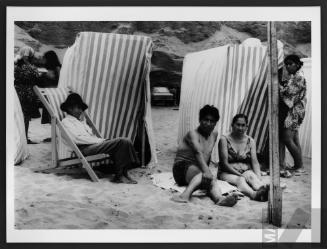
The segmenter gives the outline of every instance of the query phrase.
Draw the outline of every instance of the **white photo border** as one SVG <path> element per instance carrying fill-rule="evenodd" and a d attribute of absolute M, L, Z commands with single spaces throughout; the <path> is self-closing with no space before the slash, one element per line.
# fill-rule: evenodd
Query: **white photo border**
<path fill-rule="evenodd" d="M 249 230 L 243 229 L 194 229 L 190 230 L 172 229 L 140 229 L 77 230 L 18 230 L 14 228 L 14 152 L 14 141 L 13 137 L 14 131 L 13 93 L 14 89 L 13 84 L 14 46 L 14 21 L 21 21 L 311 21 L 312 73 L 312 109 L 312 178 L 311 199 L 312 209 L 320 211 L 312 212 L 311 229 L 301 229 L 299 237 L 296 242 L 320 242 L 321 173 L 321 34 L 321 7 L 315 7 L 7 7 L 7 40 L 6 53 L 7 57 L 6 66 L 7 75 L 6 82 L 6 133 L 7 149 L 6 153 L 7 159 L 6 163 L 7 175 L 7 242 L 76 242 L 80 243 L 87 242 L 116 242 L 120 243 L 141 242 L 262 242 L 262 229 L 256 229 Z M 282 234 L 285 229 L 278 229 L 278 235 Z"/>

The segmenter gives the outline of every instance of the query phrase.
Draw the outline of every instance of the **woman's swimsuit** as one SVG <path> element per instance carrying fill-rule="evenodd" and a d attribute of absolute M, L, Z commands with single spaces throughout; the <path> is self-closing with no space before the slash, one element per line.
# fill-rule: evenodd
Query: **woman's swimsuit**
<path fill-rule="evenodd" d="M 223 136 L 225 137 L 227 142 L 228 158 L 228 163 L 232 164 L 236 164 L 233 167 L 241 173 L 242 173 L 250 169 L 251 161 L 251 148 L 250 137 L 248 137 L 247 141 L 246 146 L 243 152 L 241 153 L 236 152 L 233 147 L 229 137 L 227 136 Z M 221 172 L 226 172 L 226 171 L 220 162 L 220 168 Z"/>

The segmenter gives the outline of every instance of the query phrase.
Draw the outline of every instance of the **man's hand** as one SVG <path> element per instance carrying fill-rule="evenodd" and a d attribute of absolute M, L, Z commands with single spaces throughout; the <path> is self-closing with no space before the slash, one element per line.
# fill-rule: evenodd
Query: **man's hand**
<path fill-rule="evenodd" d="M 202 178 L 202 184 L 205 186 L 210 186 L 213 179 L 213 176 L 210 170 L 208 170 L 204 172 Z"/>

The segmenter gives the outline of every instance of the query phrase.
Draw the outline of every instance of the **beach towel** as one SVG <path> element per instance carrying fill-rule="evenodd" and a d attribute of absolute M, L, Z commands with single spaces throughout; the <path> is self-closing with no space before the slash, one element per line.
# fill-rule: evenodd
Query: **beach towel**
<path fill-rule="evenodd" d="M 69 87 L 75 92 L 79 93 L 83 99 L 89 106 L 87 111 L 92 120 L 101 133 L 102 137 L 110 139 L 120 137 L 130 138 L 134 142 L 137 135 L 142 129 L 146 129 L 147 134 L 153 158 L 157 162 L 155 150 L 155 142 L 152 128 L 152 124 L 150 100 L 150 86 L 149 77 L 153 44 L 151 38 L 144 36 L 126 35 L 105 33 L 87 32 L 81 32 L 77 37 L 75 43 L 66 52 L 63 61 L 58 87 Z"/>
<path fill-rule="evenodd" d="M 262 45 L 260 46 L 237 45 L 233 44 L 219 47 L 185 55 L 183 66 L 183 72 L 181 90 L 181 98 L 178 137 L 178 143 L 188 131 L 195 129 L 198 125 L 199 111 L 205 104 L 214 105 L 220 110 L 220 119 L 215 129 L 217 130 L 219 135 L 212 156 L 212 161 L 216 162 L 219 160 L 218 155 L 218 142 L 221 135 L 229 132 L 231 127 L 231 122 L 234 115 L 238 113 L 243 113 L 247 115 L 249 120 L 248 134 L 256 140 L 257 144 L 257 149 L 259 153 L 263 151 L 265 143 L 268 137 L 268 97 L 267 84 L 268 66 L 267 47 Z M 282 68 L 283 62 L 283 51 L 280 47 L 278 50 L 278 66 Z"/>
<path fill-rule="evenodd" d="M 163 189 L 172 190 L 182 193 L 185 189 L 184 185 L 183 187 L 177 185 L 173 177 L 173 176 L 172 172 L 162 172 L 164 173 L 160 173 L 152 174 L 151 177 L 153 184 Z M 238 189 L 234 186 L 225 181 L 217 180 L 218 181 L 218 185 L 220 188 L 222 192 L 222 194 L 225 194 L 232 191 L 237 191 Z M 205 193 L 203 190 L 198 190 L 193 194 L 197 195 L 201 195 Z"/>

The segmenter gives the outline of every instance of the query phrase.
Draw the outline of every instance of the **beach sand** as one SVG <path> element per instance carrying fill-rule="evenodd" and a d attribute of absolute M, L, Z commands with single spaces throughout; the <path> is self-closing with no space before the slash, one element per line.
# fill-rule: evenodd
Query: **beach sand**
<path fill-rule="evenodd" d="M 170 190 L 164 190 L 152 184 L 151 173 L 170 172 L 174 158 L 177 146 L 176 142 L 178 126 L 178 111 L 170 107 L 153 107 L 152 112 L 154 129 L 157 146 L 158 166 L 151 162 L 148 168 L 140 168 L 130 171 L 132 176 L 139 182 L 135 185 L 123 184 L 115 184 L 110 182 L 111 175 L 101 175 L 98 183 L 92 182 L 86 174 L 77 169 L 67 170 L 58 175 L 51 173 L 36 173 L 35 170 L 41 170 L 51 167 L 51 143 L 41 142 L 45 138 L 50 137 L 50 125 L 41 125 L 40 119 L 34 119 L 30 124 L 30 138 L 40 144 L 28 145 L 30 157 L 21 164 L 14 167 L 15 206 L 15 229 L 142 229 L 183 229 L 187 228 L 206 229 L 225 229 L 229 228 L 240 229 L 274 227 L 267 224 L 265 212 L 269 203 L 255 202 L 244 196 L 233 208 L 216 206 L 208 197 L 202 196 L 193 197 L 190 203 L 183 204 L 172 202 L 170 199 L 175 193 Z M 305 159 L 305 168 L 308 173 L 287 179 L 281 177 L 281 183 L 285 183 L 287 187 L 283 192 L 283 207 L 282 220 L 284 228 L 311 228 L 311 159 Z M 293 214 L 297 210 L 297 215 Z"/>

